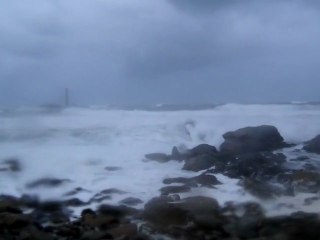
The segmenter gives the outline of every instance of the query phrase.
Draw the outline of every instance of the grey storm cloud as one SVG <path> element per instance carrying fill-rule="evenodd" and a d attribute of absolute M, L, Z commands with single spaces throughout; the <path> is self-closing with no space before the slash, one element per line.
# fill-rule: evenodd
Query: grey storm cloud
<path fill-rule="evenodd" d="M 50 102 L 59 102 L 64 88 L 69 86 L 74 104 L 132 104 L 165 102 L 180 103 L 219 102 L 268 102 L 298 100 L 319 100 L 320 76 L 319 64 L 320 54 L 319 2 L 314 0 L 266 0 L 262 1 L 246 0 L 162 0 L 158 1 L 142 0 L 27 0 L 11 0 L 0 3 L 0 105 L 44 104 Z"/>

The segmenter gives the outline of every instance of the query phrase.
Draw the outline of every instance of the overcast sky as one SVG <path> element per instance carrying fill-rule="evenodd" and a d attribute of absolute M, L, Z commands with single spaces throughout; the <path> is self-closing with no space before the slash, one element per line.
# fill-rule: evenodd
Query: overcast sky
<path fill-rule="evenodd" d="M 71 101 L 75 104 L 143 104 L 169 103 L 274 102 L 296 100 L 320 100 L 320 3 L 316 0 L 9 0 L 0 2 L 0 105 L 26 105 L 62 102 L 63 90 L 66 86 L 71 90 Z"/>

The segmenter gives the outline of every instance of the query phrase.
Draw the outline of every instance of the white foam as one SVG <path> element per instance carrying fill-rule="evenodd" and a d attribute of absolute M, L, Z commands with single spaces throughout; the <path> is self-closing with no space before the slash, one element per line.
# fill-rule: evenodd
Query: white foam
<path fill-rule="evenodd" d="M 182 163 L 172 162 L 162 164 L 154 162 L 142 162 L 145 153 L 162 152 L 169 153 L 174 145 L 182 145 L 192 147 L 203 142 L 219 146 L 223 140 L 222 134 L 228 131 L 237 129 L 241 127 L 268 124 L 276 126 L 284 138 L 290 142 L 300 143 L 309 139 L 320 133 L 320 106 L 296 105 L 245 105 L 229 104 L 211 110 L 195 111 L 152 112 L 144 111 L 109 110 L 101 108 L 72 108 L 56 113 L 43 113 L 39 111 L 34 111 L 30 114 L 24 113 L 0 116 L 0 161 L 13 156 L 21 160 L 23 171 L 14 173 L 0 172 L 0 192 L 4 194 L 19 195 L 26 193 L 39 195 L 41 199 L 61 198 L 63 194 L 77 187 L 81 187 L 91 191 L 80 193 L 76 196 L 85 201 L 89 200 L 94 194 L 108 188 L 118 188 L 129 193 L 122 195 L 116 195 L 107 203 L 116 203 L 128 196 L 137 197 L 145 201 L 159 194 L 158 189 L 163 186 L 162 181 L 165 177 L 193 176 L 197 173 L 182 171 Z M 236 199 L 240 201 L 255 200 L 252 196 L 244 193 L 235 181 L 219 176 L 225 184 L 220 186 L 216 190 L 198 189 L 190 194 L 200 194 L 213 196 L 222 204 L 227 201 Z M 50 177 L 73 180 L 58 188 L 43 188 L 29 189 L 25 187 L 27 183 L 43 177 Z M 121 170 L 112 172 L 103 169 L 107 166 L 119 166 Z"/>

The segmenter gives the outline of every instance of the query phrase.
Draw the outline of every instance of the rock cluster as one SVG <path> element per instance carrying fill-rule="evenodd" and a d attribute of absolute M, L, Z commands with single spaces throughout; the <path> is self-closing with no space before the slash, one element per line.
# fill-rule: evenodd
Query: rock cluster
<path fill-rule="evenodd" d="M 174 177 L 162 179 L 165 186 L 160 189 L 160 195 L 150 200 L 139 210 L 132 207 L 144 203 L 139 199 L 131 197 L 123 199 L 118 206 L 103 204 L 114 194 L 120 195 L 126 193 L 118 189 L 111 188 L 103 190 L 92 197 L 87 203 L 73 197 L 78 193 L 87 190 L 79 187 L 63 195 L 71 198 L 64 201 L 53 201 L 41 202 L 37 198 L 25 195 L 19 198 L 8 196 L 0 196 L 0 239 L 11 240 L 102 240 L 110 239 L 123 240 L 151 240 L 164 239 L 163 235 L 171 239 L 192 240 L 222 239 L 229 240 L 243 239 L 260 240 L 270 239 L 281 240 L 320 239 L 320 234 L 317 230 L 320 226 L 320 218 L 318 214 L 297 212 L 287 216 L 273 217 L 267 217 L 262 207 L 257 203 L 253 202 L 241 203 L 230 202 L 221 207 L 215 198 L 200 196 L 182 198 L 180 193 L 184 193 L 199 187 L 214 188 L 222 183 L 213 175 L 219 173 L 238 180 L 238 184 L 247 192 L 261 199 L 271 199 L 282 195 L 293 196 L 298 192 L 311 193 L 318 193 L 320 189 L 320 174 L 316 168 L 309 167 L 297 170 L 288 168 L 286 156 L 273 151 L 289 146 L 274 126 L 263 126 L 242 128 L 222 135 L 225 140 L 219 148 L 206 144 L 202 144 L 191 149 L 180 152 L 177 147 L 173 148 L 171 154 L 159 153 L 152 153 L 145 156 L 146 160 L 164 163 L 170 161 L 178 161 L 183 162 L 183 170 L 195 172 L 196 176 L 188 178 L 184 177 Z M 58 179 L 44 178 L 27 184 L 27 188 L 45 187 L 50 188 L 70 183 L 69 179 Z M 70 220 L 69 206 L 85 206 L 90 203 L 101 204 L 97 209 L 85 209 L 77 220 Z M 305 144 L 304 150 L 309 152 L 320 153 L 319 136 Z M 21 167 L 18 160 L 7 160 L 5 171 L 20 171 Z M 319 200 L 319 197 L 310 197 L 305 199 L 305 204 L 310 205 Z M 298 162 L 307 161 L 309 157 L 299 156 L 293 161 Z M 106 171 L 121 171 L 120 167 L 106 167 Z"/>

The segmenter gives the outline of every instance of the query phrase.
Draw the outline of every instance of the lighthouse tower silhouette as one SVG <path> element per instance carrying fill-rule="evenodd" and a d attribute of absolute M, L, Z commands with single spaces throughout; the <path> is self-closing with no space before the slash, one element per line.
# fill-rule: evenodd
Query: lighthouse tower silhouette
<path fill-rule="evenodd" d="M 64 98 L 65 103 L 64 101 L 65 107 L 69 107 L 69 89 L 67 88 L 65 88 L 65 100 Z"/>

